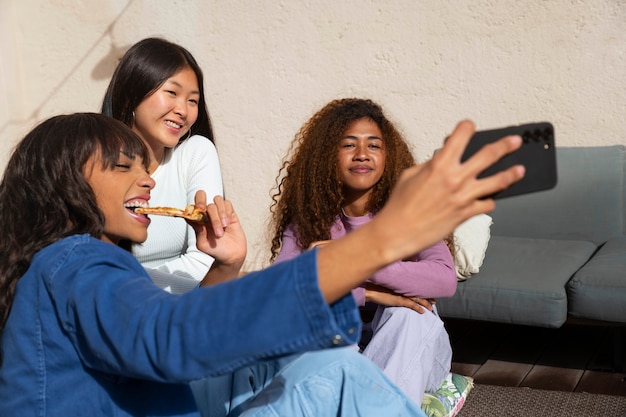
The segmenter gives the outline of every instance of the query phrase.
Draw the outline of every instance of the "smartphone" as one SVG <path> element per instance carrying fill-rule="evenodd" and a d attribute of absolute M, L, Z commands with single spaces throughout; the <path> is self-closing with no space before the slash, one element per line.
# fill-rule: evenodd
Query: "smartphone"
<path fill-rule="evenodd" d="M 469 142 L 463 155 L 462 161 L 466 160 L 486 144 L 496 141 L 505 136 L 518 135 L 522 137 L 523 142 L 520 148 L 512 153 L 505 156 L 480 174 L 479 178 L 491 175 L 517 164 L 524 165 L 526 170 L 523 178 L 506 189 L 485 197 L 496 199 L 530 193 L 554 188 L 557 183 L 556 152 L 555 145 L 555 134 L 553 125 L 548 122 L 539 122 L 476 132 Z"/>

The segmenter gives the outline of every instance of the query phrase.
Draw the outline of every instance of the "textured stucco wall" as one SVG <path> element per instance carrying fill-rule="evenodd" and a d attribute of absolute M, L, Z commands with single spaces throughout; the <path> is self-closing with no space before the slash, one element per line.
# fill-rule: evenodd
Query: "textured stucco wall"
<path fill-rule="evenodd" d="M 37 122 L 54 114 L 78 111 L 96 111 L 117 59 L 129 45 L 144 37 L 159 34 L 190 49 L 205 70 L 209 108 L 214 123 L 227 193 L 236 205 L 250 241 L 247 268 L 259 268 L 267 257 L 265 226 L 270 202 L 269 194 L 281 160 L 295 132 L 314 111 L 331 99 L 344 96 L 370 97 L 380 102 L 411 140 L 418 160 L 426 159 L 460 118 L 473 118 L 482 129 L 529 121 L 550 120 L 556 125 L 557 144 L 573 146 L 622 143 L 626 110 L 626 2 L 615 0 L 494 1 L 488 0 L 267 1 L 99 0 L 0 0 L 0 166 L 4 166 L 12 145 Z"/>

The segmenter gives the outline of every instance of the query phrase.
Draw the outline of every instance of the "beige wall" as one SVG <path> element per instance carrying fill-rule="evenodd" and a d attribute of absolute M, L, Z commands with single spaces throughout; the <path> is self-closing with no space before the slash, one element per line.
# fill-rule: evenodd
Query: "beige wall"
<path fill-rule="evenodd" d="M 209 108 L 214 123 L 227 194 L 236 204 L 249 239 L 249 269 L 261 266 L 267 257 L 264 235 L 270 200 L 269 194 L 283 154 L 297 129 L 315 110 L 331 99 L 344 96 L 370 97 L 380 102 L 411 140 L 418 160 L 426 159 L 460 118 L 473 118 L 481 129 L 530 121 L 549 120 L 555 124 L 558 145 L 580 146 L 624 143 L 624 118 L 626 114 L 626 2 L 619 0 L 534 0 L 520 1 L 464 0 L 293 1 L 125 0 L 0 0 L 0 167 L 4 167 L 12 145 L 37 122 L 55 114 L 79 111 L 99 111 L 99 104 L 117 59 L 129 45 L 146 36 L 159 35 L 186 46 L 197 58 L 205 71 Z"/>

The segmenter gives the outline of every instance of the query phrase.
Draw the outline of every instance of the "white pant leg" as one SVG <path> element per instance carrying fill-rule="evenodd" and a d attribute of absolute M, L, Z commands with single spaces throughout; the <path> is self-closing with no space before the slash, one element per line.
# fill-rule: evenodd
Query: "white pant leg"
<path fill-rule="evenodd" d="M 372 360 L 397 385 L 417 404 L 421 404 L 425 392 L 431 392 L 436 390 L 450 371 L 452 354 L 449 338 L 442 321 L 436 313 L 427 311 L 421 314 L 404 307 L 384 307 L 380 306 L 372 322 L 373 332 L 373 338 L 362 353 Z"/>

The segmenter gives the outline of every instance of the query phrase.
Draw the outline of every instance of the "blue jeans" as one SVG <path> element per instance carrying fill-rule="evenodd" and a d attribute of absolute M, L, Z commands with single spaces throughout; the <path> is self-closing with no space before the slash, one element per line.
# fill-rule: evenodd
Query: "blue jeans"
<path fill-rule="evenodd" d="M 415 416 L 425 417 L 423 411 L 386 377 L 379 368 L 352 347 L 345 347 L 304 353 L 253 365 L 222 376 L 209 378 L 193 382 L 191 386 L 202 417 L 263 417 L 267 416 L 278 417 L 313 417 L 338 416 L 349 417 L 370 416 L 374 417 Z"/>

